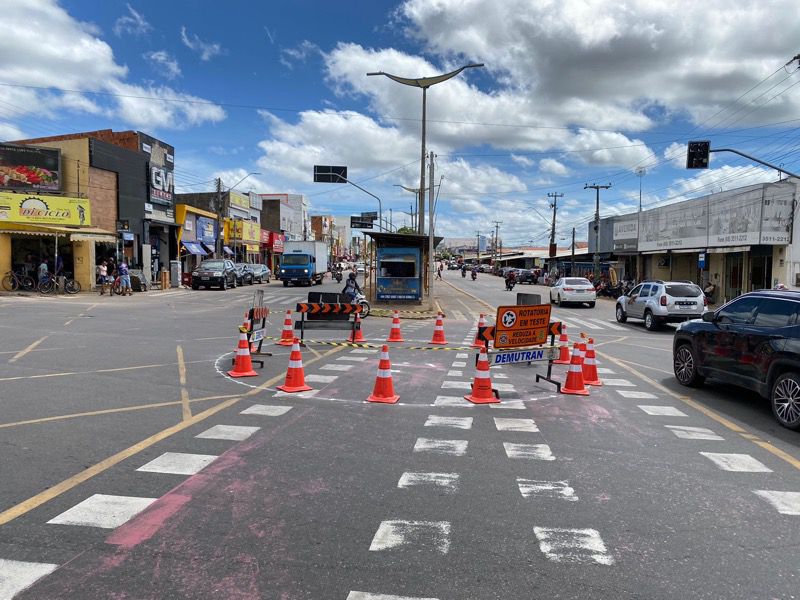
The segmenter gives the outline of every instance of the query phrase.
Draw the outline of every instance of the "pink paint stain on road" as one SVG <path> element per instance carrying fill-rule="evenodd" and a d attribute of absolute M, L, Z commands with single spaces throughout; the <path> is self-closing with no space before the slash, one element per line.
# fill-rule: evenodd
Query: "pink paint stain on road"
<path fill-rule="evenodd" d="M 134 520 L 118 528 L 106 539 L 107 543 L 126 549 L 132 548 L 142 542 L 149 540 L 164 525 L 165 521 L 191 500 L 191 496 L 174 493 L 169 493 L 158 500 Z"/>

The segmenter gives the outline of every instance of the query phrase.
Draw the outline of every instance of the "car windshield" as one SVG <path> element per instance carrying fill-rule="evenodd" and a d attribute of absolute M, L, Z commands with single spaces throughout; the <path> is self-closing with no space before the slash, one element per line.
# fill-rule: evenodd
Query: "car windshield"
<path fill-rule="evenodd" d="M 697 297 L 702 295 L 702 292 L 699 287 L 693 284 L 666 284 L 665 287 L 666 292 L 669 296 L 678 297 Z"/>
<path fill-rule="evenodd" d="M 564 280 L 565 285 L 580 285 L 591 286 L 591 282 L 587 279 L 583 278 L 568 278 Z"/>
<path fill-rule="evenodd" d="M 282 259 L 282 265 L 304 265 L 308 264 L 309 260 L 307 255 L 284 255 Z"/>
<path fill-rule="evenodd" d="M 200 269 L 213 270 L 220 270 L 224 268 L 224 263 L 221 261 L 206 261 L 200 264 Z"/>

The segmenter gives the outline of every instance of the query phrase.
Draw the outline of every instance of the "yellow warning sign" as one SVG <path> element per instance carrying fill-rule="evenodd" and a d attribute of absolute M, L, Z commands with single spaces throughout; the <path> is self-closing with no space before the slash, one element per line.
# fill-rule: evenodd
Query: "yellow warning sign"
<path fill-rule="evenodd" d="M 505 348 L 529 346 L 542 344 L 546 343 L 550 323 L 551 307 L 548 303 L 540 305 L 530 305 L 504 306 L 498 307 L 495 324 L 494 341 L 494 348 Z"/>

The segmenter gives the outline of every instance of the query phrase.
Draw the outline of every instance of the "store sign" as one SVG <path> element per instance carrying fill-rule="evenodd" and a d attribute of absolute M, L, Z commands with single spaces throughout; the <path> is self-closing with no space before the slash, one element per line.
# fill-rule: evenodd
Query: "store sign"
<path fill-rule="evenodd" d="M 163 204 L 171 204 L 174 196 L 174 147 L 138 131 L 141 151 L 150 155 L 148 166 L 149 198 L 152 202 Z"/>
<path fill-rule="evenodd" d="M 642 212 L 638 246 L 639 251 L 665 250 L 680 248 L 699 248 L 707 246 L 708 236 L 708 201 L 698 200 L 681 202 L 671 205 Z"/>
<path fill-rule="evenodd" d="M 33 195 L 0 192 L 0 223 L 13 223 L 36 224 L 88 226 L 92 223 L 89 199 L 68 197 Z"/>
<path fill-rule="evenodd" d="M 253 222 L 237 220 L 233 222 L 233 239 L 247 243 L 259 243 L 260 239 L 260 228 L 258 224 Z"/>
<path fill-rule="evenodd" d="M 270 232 L 270 243 L 272 251 L 276 253 L 282 253 L 284 250 L 284 235 L 280 233 Z"/>
<path fill-rule="evenodd" d="M 193 219 L 189 218 L 188 217 L 184 223 L 184 225 L 183 229 L 186 231 L 193 231 Z"/>
<path fill-rule="evenodd" d="M 0 144 L 0 188 L 21 189 L 31 189 L 55 191 L 61 190 L 60 157 L 60 149 L 43 148 L 32 146 L 5 144 Z"/>
<path fill-rule="evenodd" d="M 782 184 L 765 185 L 762 208 L 760 240 L 760 244 L 787 244 L 791 242 L 792 209 L 794 202 L 794 186 L 786 183 Z"/>
<path fill-rule="evenodd" d="M 249 211 L 250 205 L 250 201 L 249 197 L 235 192 L 229 192 L 230 199 L 230 203 L 232 206 L 236 206 L 244 210 Z"/>
<path fill-rule="evenodd" d="M 197 216 L 196 221 L 196 237 L 198 241 L 208 244 L 214 244 L 217 238 L 216 231 L 216 221 L 210 218 Z"/>
<path fill-rule="evenodd" d="M 418 278 L 402 277 L 377 277 L 377 298 L 379 301 L 384 300 L 419 300 L 420 296 L 420 282 Z"/>

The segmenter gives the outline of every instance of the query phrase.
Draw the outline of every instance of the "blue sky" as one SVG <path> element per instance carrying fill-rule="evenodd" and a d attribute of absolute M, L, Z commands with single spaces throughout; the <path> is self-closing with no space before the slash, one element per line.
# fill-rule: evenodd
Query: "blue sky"
<path fill-rule="evenodd" d="M 644 207 L 774 179 L 776 173 L 732 155 L 715 155 L 711 170 L 689 173 L 683 167 L 686 140 L 708 138 L 715 147 L 730 146 L 799 171 L 800 74 L 795 74 L 800 12 L 791 0 L 776 0 L 767 8 L 760 2 L 711 0 L 707 2 L 634 0 L 623 4 L 610 0 L 455 0 L 388 2 L 205 2 L 5 0 L 0 55 L 0 139 L 7 140 L 101 128 L 140 129 L 176 146 L 178 191 L 210 190 L 215 176 L 230 185 L 249 172 L 258 171 L 238 189 L 307 194 L 314 212 L 344 216 L 377 208 L 373 199 L 350 186 L 312 183 L 313 164 L 347 164 L 351 179 L 382 198 L 385 214 L 393 207 L 398 225 L 413 196 L 396 185 L 419 186 L 421 92 L 366 73 L 379 70 L 410 77 L 435 75 L 469 62 L 486 63 L 429 90 L 429 150 L 435 151 L 439 192 L 437 234 L 468 237 L 500 220 L 504 244 L 547 243 L 550 215 L 548 193 L 559 193 L 558 237 L 569 238 L 573 226 L 582 240 L 594 209 L 594 191 L 583 189 L 585 183 L 613 184 L 602 196 L 603 216 L 637 209 L 641 182 Z"/>

